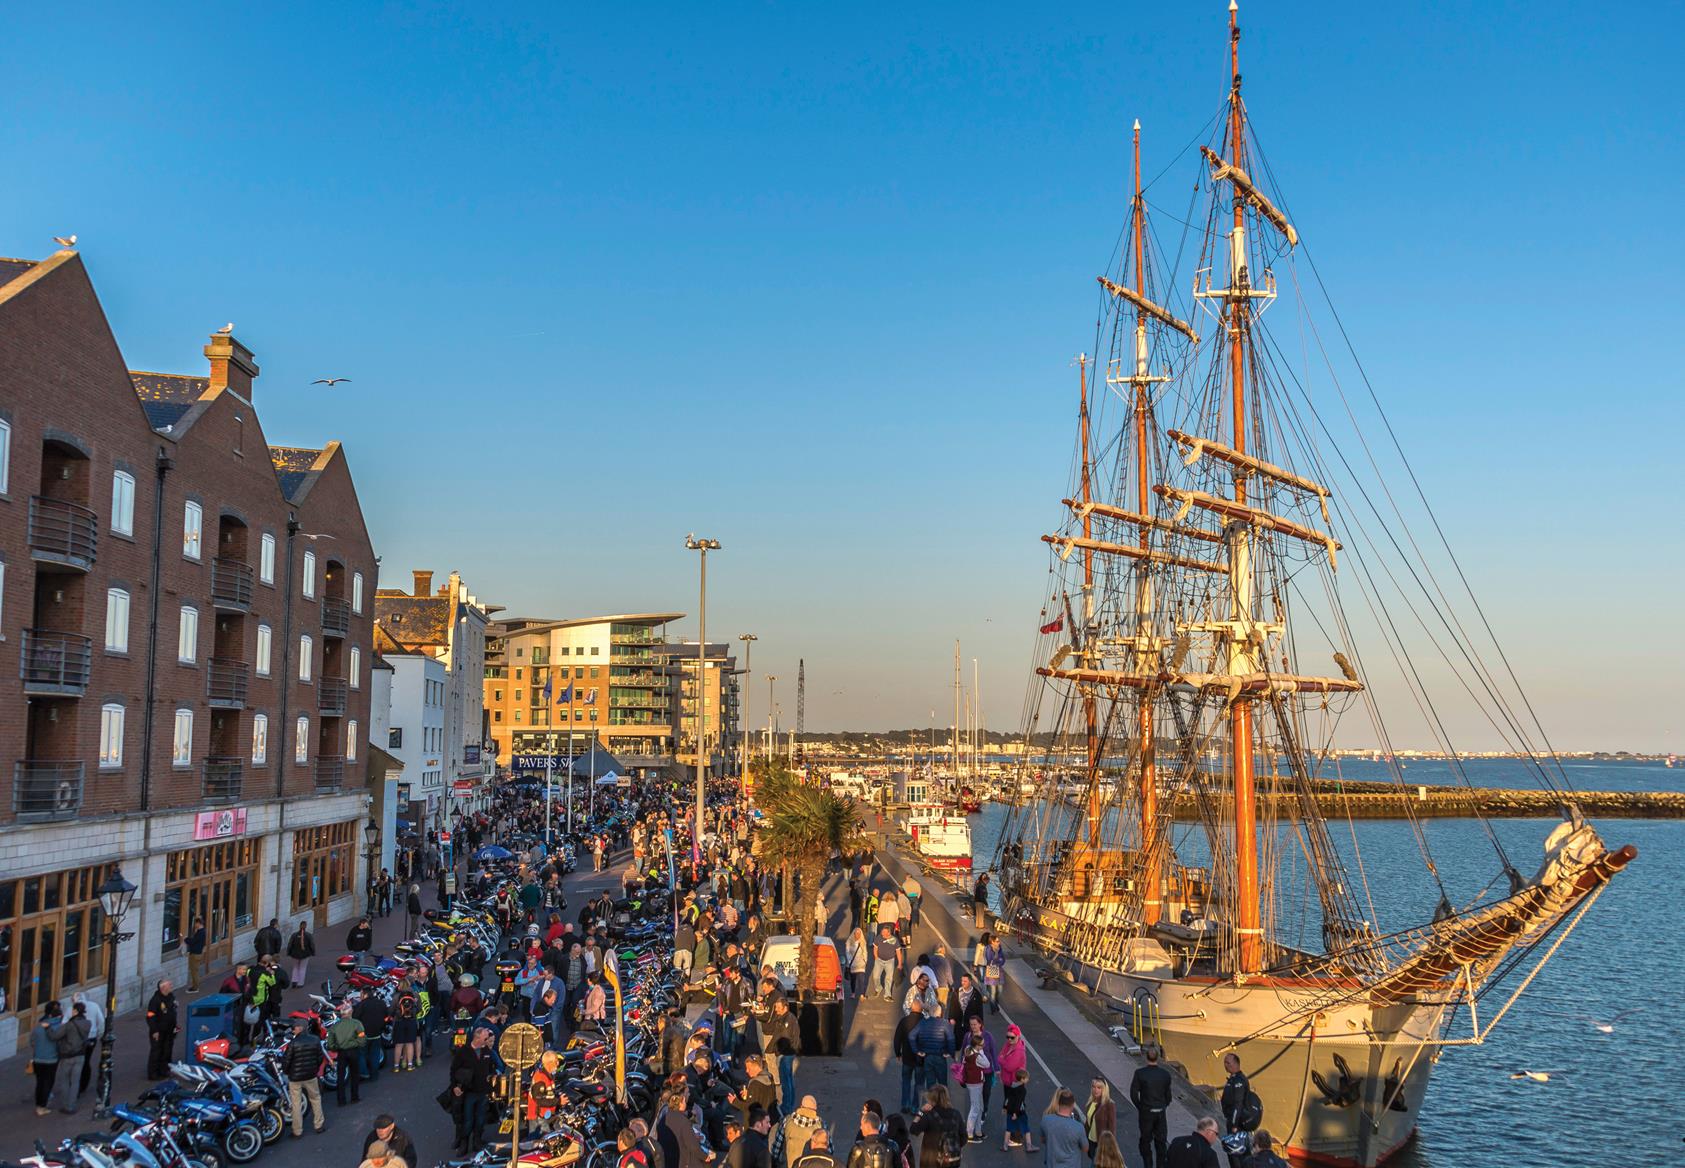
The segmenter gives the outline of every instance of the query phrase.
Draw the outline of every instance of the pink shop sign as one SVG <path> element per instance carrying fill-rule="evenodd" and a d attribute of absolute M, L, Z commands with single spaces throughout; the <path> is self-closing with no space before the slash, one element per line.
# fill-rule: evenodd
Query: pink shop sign
<path fill-rule="evenodd" d="M 195 818 L 194 840 L 215 840 L 243 836 L 247 829 L 247 810 L 243 808 L 232 808 L 200 813 Z"/>

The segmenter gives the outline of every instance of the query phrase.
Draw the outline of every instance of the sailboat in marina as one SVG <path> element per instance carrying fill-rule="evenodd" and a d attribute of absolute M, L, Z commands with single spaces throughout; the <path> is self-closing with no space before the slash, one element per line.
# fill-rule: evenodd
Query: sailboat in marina
<path fill-rule="evenodd" d="M 1017 782 L 1037 793 L 1013 805 L 994 857 L 1004 926 L 1097 990 L 1126 1002 L 1137 1039 L 1157 1042 L 1194 1084 L 1222 1083 L 1224 1055 L 1238 1053 L 1264 1106 L 1264 1124 L 1297 1159 L 1369 1168 L 1403 1147 L 1415 1132 L 1433 1068 L 1446 1048 L 1484 1041 L 1636 850 L 1608 848 L 1573 806 L 1571 788 L 1472 598 L 1456 603 L 1385 488 L 1360 486 L 1362 467 L 1384 474 L 1364 440 L 1336 441 L 1337 421 L 1358 419 L 1345 405 L 1323 412 L 1263 318 L 1284 287 L 1297 291 L 1301 240 L 1258 147 L 1241 89 L 1239 13 L 1229 4 L 1229 87 L 1198 158 L 1200 200 L 1179 254 L 1192 258 L 1184 272 L 1155 245 L 1142 185 L 1140 124 L 1134 128 L 1134 194 L 1118 260 L 1099 279 L 1103 308 L 1095 361 L 1078 361 L 1078 436 L 1072 490 L 1047 541 L 1052 570 L 1024 739 L 1052 744 L 1026 757 Z M 1419 641 L 1433 647 L 1436 669 L 1457 679 L 1456 700 L 1478 708 L 1562 795 L 1564 821 L 1547 834 L 1538 866 L 1524 873 L 1493 833 L 1495 884 L 1470 903 L 1453 904 L 1418 828 L 1423 890 L 1437 909 L 1401 926 L 1375 911 L 1370 882 L 1407 879 L 1341 855 L 1312 784 L 1334 766 L 1335 734 L 1347 717 L 1369 734 L 1403 783 L 1365 665 L 1390 666 L 1445 748 L 1450 735 L 1409 649 Z M 1380 647 L 1366 658 L 1354 633 L 1375 627 Z M 1171 811 L 1193 795 L 1198 817 L 1178 822 Z M 1400 633 L 1399 596 L 1416 642 Z"/>

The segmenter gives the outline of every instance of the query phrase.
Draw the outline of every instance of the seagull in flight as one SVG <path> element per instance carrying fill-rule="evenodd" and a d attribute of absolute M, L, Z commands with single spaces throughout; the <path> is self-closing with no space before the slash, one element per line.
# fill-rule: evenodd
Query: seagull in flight
<path fill-rule="evenodd" d="M 74 246 L 77 241 L 77 235 L 72 234 L 67 237 L 53 237 L 55 242 L 62 247 L 69 248 Z"/>
<path fill-rule="evenodd" d="M 234 330 L 234 325 L 231 321 L 215 331 L 219 335 L 231 335 Z"/>
<path fill-rule="evenodd" d="M 324 378 L 316 379 L 310 384 L 317 384 L 329 386 L 333 386 L 343 382 L 348 382 L 352 379 L 345 377 L 335 377 L 333 378 Z"/>

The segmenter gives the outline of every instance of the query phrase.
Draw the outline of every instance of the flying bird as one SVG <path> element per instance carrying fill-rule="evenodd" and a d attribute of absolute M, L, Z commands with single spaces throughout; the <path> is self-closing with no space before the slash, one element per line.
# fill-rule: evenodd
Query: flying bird
<path fill-rule="evenodd" d="M 67 248 L 73 247 L 77 241 L 77 235 L 72 234 L 67 237 L 53 237 L 55 242 L 61 246 Z"/>
<path fill-rule="evenodd" d="M 1561 1071 L 1539 1071 L 1523 1070 L 1510 1075 L 1511 1080 L 1526 1080 L 1543 1083 L 1551 1080 L 1552 1076 L 1561 1075 Z"/>
<path fill-rule="evenodd" d="M 312 541 L 324 539 L 331 540 L 335 538 L 333 535 L 324 533 L 308 533 L 298 532 L 299 537 Z"/>
<path fill-rule="evenodd" d="M 323 378 L 314 380 L 311 384 L 319 384 L 328 386 L 332 386 L 344 382 L 348 382 L 352 379 L 345 377 L 335 377 L 333 378 Z"/>
<path fill-rule="evenodd" d="M 219 335 L 230 335 L 234 330 L 234 324 L 231 321 L 215 331 Z"/>

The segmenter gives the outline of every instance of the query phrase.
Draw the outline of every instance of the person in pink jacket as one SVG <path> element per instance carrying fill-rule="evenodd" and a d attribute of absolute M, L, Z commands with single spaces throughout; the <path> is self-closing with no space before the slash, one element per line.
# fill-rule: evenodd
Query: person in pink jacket
<path fill-rule="evenodd" d="M 1000 1080 L 1003 1085 L 1015 1084 L 1017 1073 L 1021 1070 L 1026 1070 L 1028 1062 L 1028 1049 L 1024 1041 L 1019 1027 L 1014 1023 L 1008 1027 L 1005 1042 L 999 1047 L 996 1059 Z"/>

